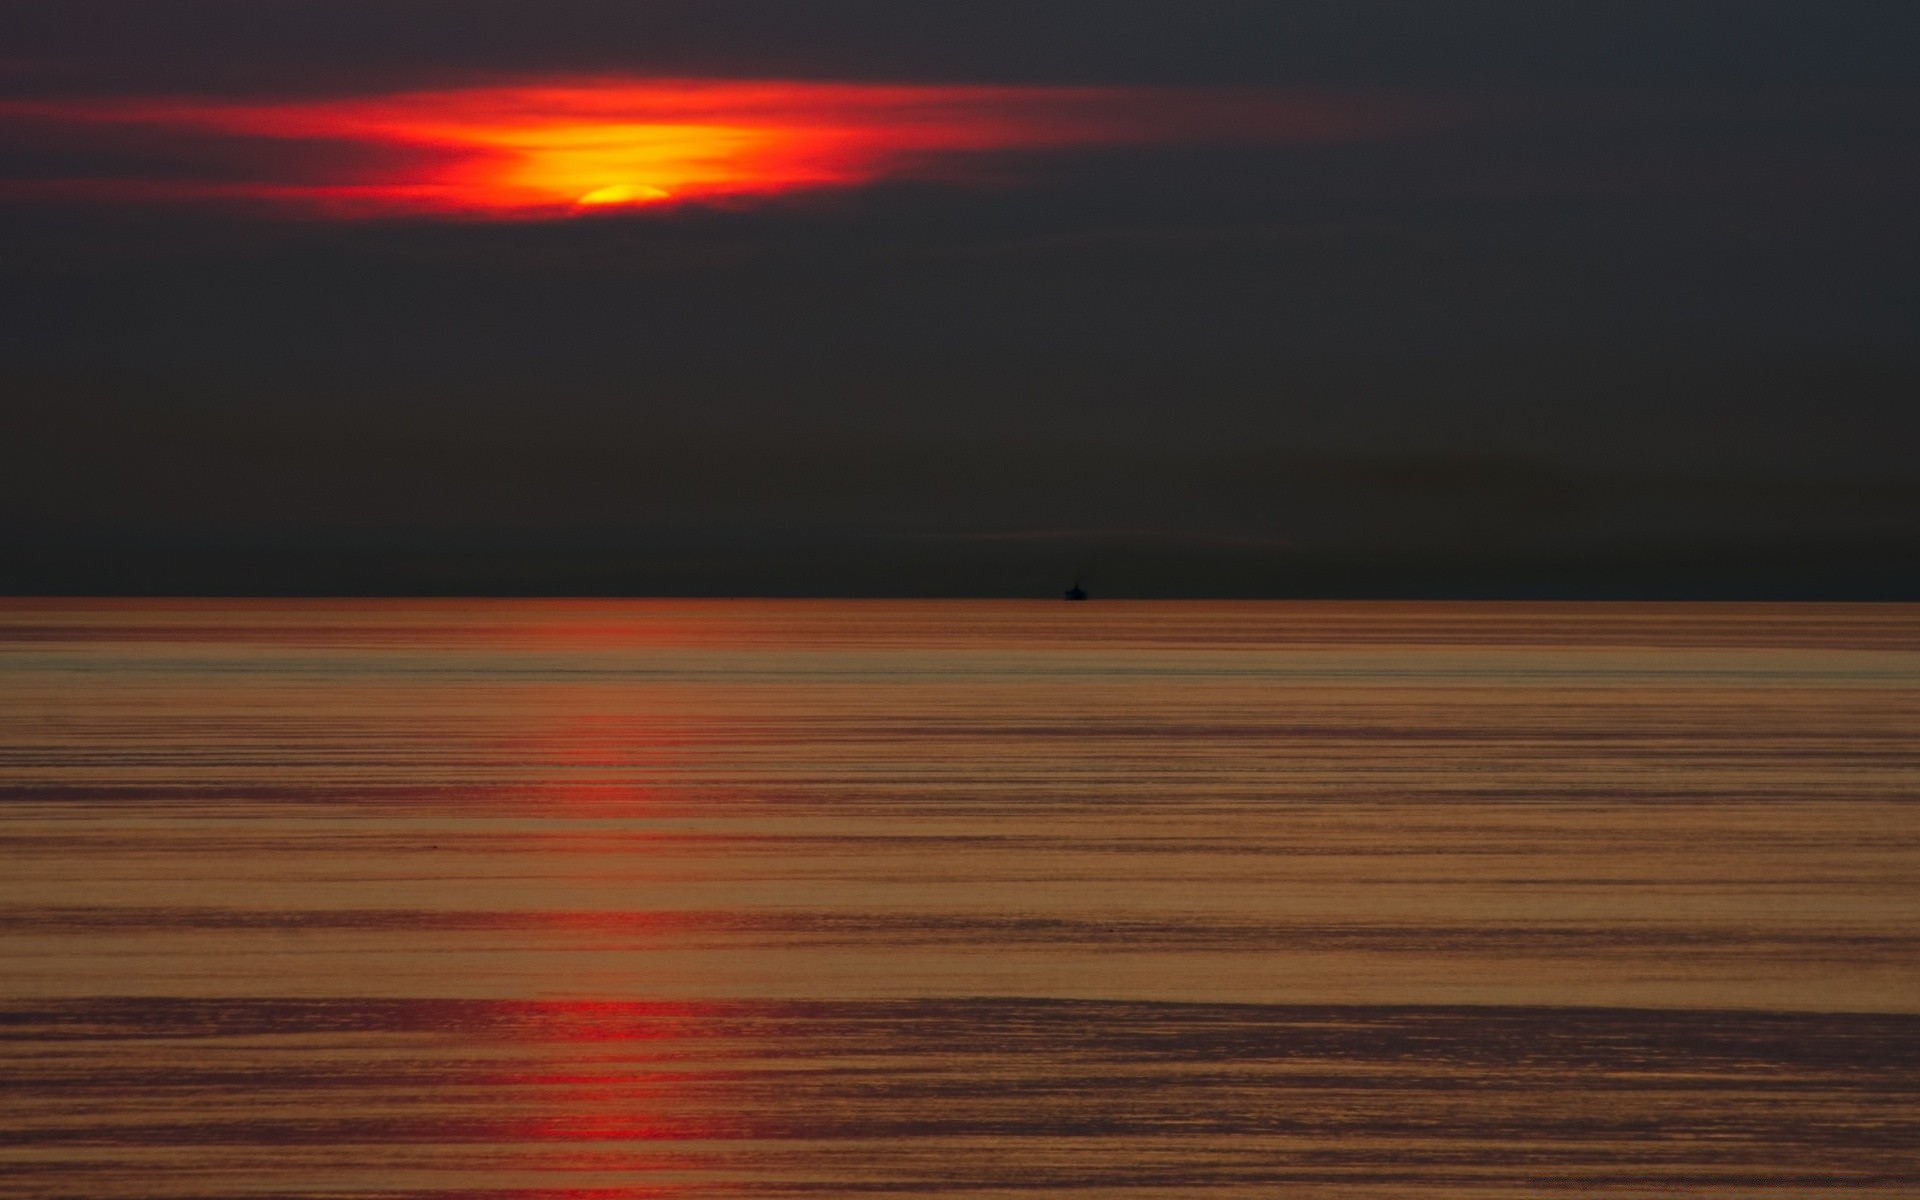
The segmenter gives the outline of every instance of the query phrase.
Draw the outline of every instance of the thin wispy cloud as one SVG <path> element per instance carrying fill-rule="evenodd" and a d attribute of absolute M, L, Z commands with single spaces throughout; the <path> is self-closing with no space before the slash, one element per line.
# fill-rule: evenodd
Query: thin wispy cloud
<path fill-rule="evenodd" d="M 1435 113 L 1398 101 L 1264 90 L 930 85 L 562 76 L 490 86 L 317 99 L 62 96 L 0 102 L 0 125 L 12 140 L 37 141 L 87 165 L 86 171 L 14 179 L 0 196 L 119 202 L 124 204 L 246 202 L 314 215 L 349 217 L 408 215 L 536 219 L 677 203 L 747 203 L 798 191 L 855 187 L 898 178 L 1007 183 L 1005 169 L 981 170 L 983 156 L 1078 147 L 1216 141 L 1305 144 L 1370 138 L 1432 123 Z"/>

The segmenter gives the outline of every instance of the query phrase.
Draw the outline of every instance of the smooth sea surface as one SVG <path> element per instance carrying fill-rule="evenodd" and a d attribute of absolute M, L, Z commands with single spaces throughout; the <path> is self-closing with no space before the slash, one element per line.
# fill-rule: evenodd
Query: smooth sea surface
<path fill-rule="evenodd" d="M 0 1195 L 26 1197 L 1181 1197 L 1423 1198 L 1920 1196 L 1920 606 L 704 601 L 10 601 L 0 616 Z"/>

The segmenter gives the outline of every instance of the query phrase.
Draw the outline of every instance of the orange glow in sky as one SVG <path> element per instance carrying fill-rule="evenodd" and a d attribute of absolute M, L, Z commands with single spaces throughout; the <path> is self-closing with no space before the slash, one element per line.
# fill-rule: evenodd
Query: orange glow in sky
<path fill-rule="evenodd" d="M 138 138 L 145 154 L 178 142 L 198 170 L 166 176 L 37 181 L 41 192 L 120 200 L 254 200 L 340 216 L 427 214 L 531 219 L 684 202 L 748 201 L 803 189 L 850 187 L 895 177 L 964 176 L 967 157 L 982 152 L 1216 136 L 1287 140 L 1335 140 L 1403 122 L 1401 116 L 1323 100 L 1169 90 L 597 78 L 340 98 L 287 100 L 73 99 L 0 103 L 0 118 L 65 131 L 67 140 Z"/>

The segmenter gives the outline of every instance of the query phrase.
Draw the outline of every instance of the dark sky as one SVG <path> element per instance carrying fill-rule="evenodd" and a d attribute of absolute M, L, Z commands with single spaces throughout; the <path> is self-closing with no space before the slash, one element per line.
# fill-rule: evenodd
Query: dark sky
<path fill-rule="evenodd" d="M 1920 252 L 1920 7 L 1910 3 L 1546 3 L 1227 0 L 699 0 L 0 0 L 0 242 L 6 318 L 0 326 L 0 591 L 1052 594 L 1081 574 L 1097 595 L 1920 596 Z M 131 98 L 285 104 L 547 80 L 663 78 L 1140 89 L 1149 107 L 1226 94 L 1253 120 L 1271 102 L 1391 116 L 1362 131 L 1319 137 L 1191 136 L 991 150 L 956 168 L 758 197 L 534 221 L 391 214 L 343 220 L 268 207 L 72 192 L 73 180 L 204 180 L 236 162 L 227 134 L 83 136 L 18 112 Z M 248 169 L 305 179 L 346 148 L 248 146 Z"/>

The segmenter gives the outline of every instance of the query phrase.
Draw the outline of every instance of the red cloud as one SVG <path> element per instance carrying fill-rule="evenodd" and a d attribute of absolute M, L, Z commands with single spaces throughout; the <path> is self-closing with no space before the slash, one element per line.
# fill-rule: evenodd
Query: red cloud
<path fill-rule="evenodd" d="M 333 216 L 440 215 L 544 219 L 595 208 L 765 197 L 800 189 L 856 186 L 888 178 L 951 172 L 970 154 L 1067 146 L 1217 139 L 1286 142 L 1347 140 L 1428 123 L 1406 106 L 1254 91 L 964 86 L 596 78 L 314 100 L 73 99 L 0 103 L 0 119 L 74 152 L 138 153 L 148 164 L 140 170 L 15 182 L 8 192 L 131 202 L 248 200 Z"/>

